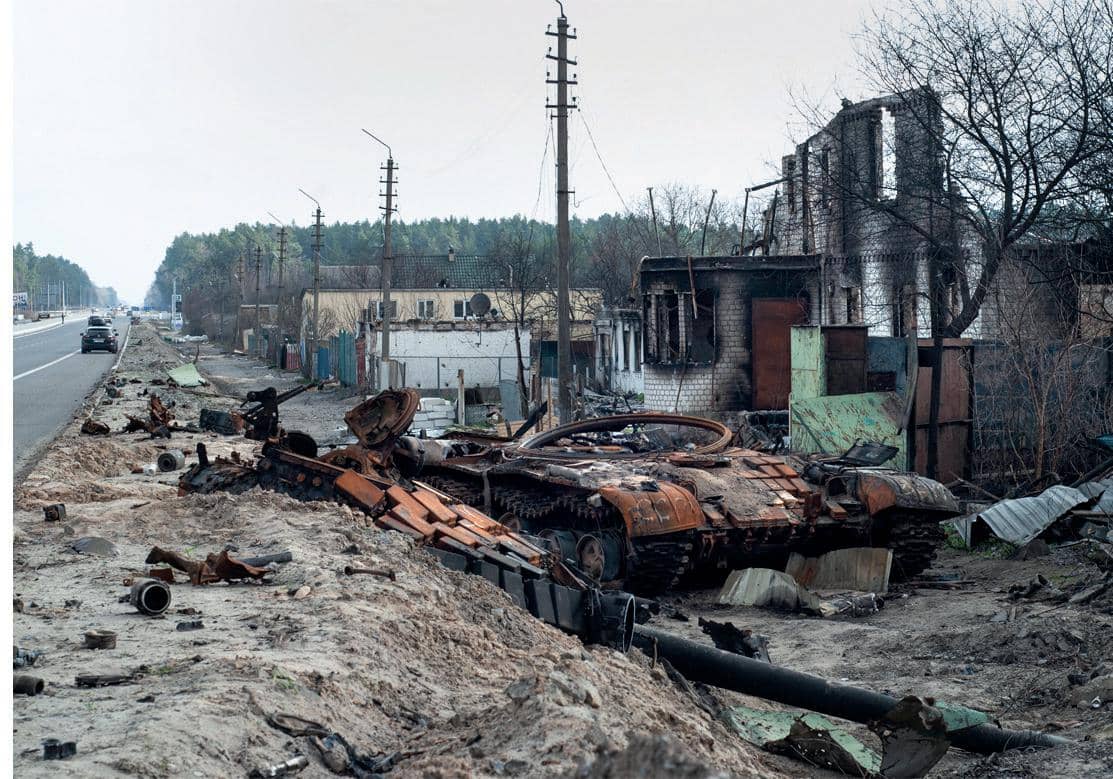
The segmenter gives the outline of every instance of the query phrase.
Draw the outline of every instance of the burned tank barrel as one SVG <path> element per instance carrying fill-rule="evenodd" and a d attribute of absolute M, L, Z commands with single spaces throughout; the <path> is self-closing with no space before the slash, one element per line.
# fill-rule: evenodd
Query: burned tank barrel
<path fill-rule="evenodd" d="M 652 627 L 637 625 L 634 630 L 634 645 L 667 660 L 688 679 L 840 718 L 861 723 L 881 720 L 900 702 L 892 696 L 852 686 L 837 684 L 820 677 L 776 666 L 700 644 Z M 1024 747 L 1051 747 L 1072 743 L 1067 739 L 1035 731 L 1017 731 L 1000 728 L 990 724 L 981 724 L 946 734 L 952 745 L 971 752 L 986 754 Z"/>

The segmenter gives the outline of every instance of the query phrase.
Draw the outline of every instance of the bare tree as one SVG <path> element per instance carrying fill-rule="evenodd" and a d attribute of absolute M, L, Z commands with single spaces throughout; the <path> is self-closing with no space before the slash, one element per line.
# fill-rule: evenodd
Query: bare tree
<path fill-rule="evenodd" d="M 862 168 L 868 180 L 843 188 L 861 207 L 871 209 L 919 234 L 932 255 L 944 258 L 933 272 L 932 285 L 946 286 L 954 278 L 958 304 L 932 328 L 943 337 L 958 337 L 974 322 L 992 288 L 994 277 L 1012 248 L 1024 239 L 1038 234 L 1063 203 L 1083 203 L 1098 187 L 1089 174 L 1095 161 L 1108 157 L 1113 140 L 1103 114 L 1113 94 L 1110 66 L 1113 61 L 1113 5 L 1107 0 L 1037 0 L 1019 6 L 1002 0 L 914 0 L 897 12 L 876 18 L 860 35 L 859 50 L 866 81 L 879 92 L 892 94 L 899 100 L 896 109 L 913 118 L 931 153 L 925 158 L 901 160 L 899 141 L 893 155 L 912 180 L 911 194 L 921 201 L 913 205 L 876 188 L 876 171 Z M 955 234 L 967 230 L 977 237 L 978 251 L 968 260 L 954 255 L 962 250 Z M 932 292 L 933 310 L 940 314 L 946 291 Z M 924 220 L 925 210 L 938 215 L 936 220 Z"/>
<path fill-rule="evenodd" d="M 997 287 L 991 292 L 1000 318 L 996 343 L 980 343 L 974 361 L 976 402 L 978 410 L 976 450 L 976 475 L 981 481 L 995 485 L 1022 484 L 1037 485 L 1049 480 L 1058 482 L 1073 478 L 1093 465 L 1085 443 L 1099 431 L 1104 431 L 1113 415 L 1113 395 L 1106 381 L 1110 355 L 1100 342 L 1089 340 L 1070 320 L 1057 327 L 1048 328 L 1047 301 L 1037 285 L 1019 285 L 1004 291 Z M 1060 315 L 1068 318 L 1072 312 L 1062 307 Z"/>
<path fill-rule="evenodd" d="M 538 293 L 552 289 L 549 267 L 539 261 L 535 253 L 534 236 L 531 228 L 529 232 L 499 235 L 488 253 L 489 261 L 505 268 L 504 284 L 495 294 L 495 306 L 502 315 L 513 322 L 517 365 L 517 379 L 521 401 L 521 413 L 526 415 L 530 403 L 529 386 L 525 378 L 526 369 L 521 349 L 521 333 L 528 325 L 535 338 L 531 320 L 536 314 L 533 303 Z"/>

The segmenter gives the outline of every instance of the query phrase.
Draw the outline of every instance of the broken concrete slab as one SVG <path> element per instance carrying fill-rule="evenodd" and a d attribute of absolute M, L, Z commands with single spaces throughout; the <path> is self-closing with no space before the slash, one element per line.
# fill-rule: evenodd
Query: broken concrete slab
<path fill-rule="evenodd" d="M 891 549 L 872 547 L 859 547 L 834 550 L 813 558 L 806 557 L 794 551 L 790 556 L 785 571 L 799 584 L 814 590 L 849 590 L 883 594 L 887 592 L 893 556 Z"/>

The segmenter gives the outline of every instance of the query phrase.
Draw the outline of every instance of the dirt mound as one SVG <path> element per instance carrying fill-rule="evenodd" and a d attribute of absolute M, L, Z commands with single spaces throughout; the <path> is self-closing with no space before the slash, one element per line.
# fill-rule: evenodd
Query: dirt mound
<path fill-rule="evenodd" d="M 973 629 L 958 629 L 922 638 L 922 648 L 944 658 L 962 662 L 1064 668 L 1107 655 L 1113 644 L 1113 638 L 1106 632 L 1063 618 L 1051 618 L 1032 622 L 1022 619 L 1016 622 L 992 623 Z"/>
<path fill-rule="evenodd" d="M 569 779 L 628 779 L 632 777 L 643 779 L 728 779 L 729 774 L 711 768 L 687 755 L 674 740 L 666 736 L 647 736 L 631 733 L 626 747 L 621 749 L 612 747 L 599 749 L 597 757 L 589 764 L 581 766 L 578 770 L 569 775 Z"/>

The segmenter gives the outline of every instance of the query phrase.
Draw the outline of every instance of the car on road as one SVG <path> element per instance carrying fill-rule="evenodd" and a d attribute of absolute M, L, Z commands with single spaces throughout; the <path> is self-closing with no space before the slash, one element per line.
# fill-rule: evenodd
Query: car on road
<path fill-rule="evenodd" d="M 81 335 L 81 350 L 82 354 L 97 350 L 105 350 L 115 354 L 118 348 L 117 332 L 108 326 L 89 326 Z"/>
<path fill-rule="evenodd" d="M 92 327 L 106 327 L 110 325 L 110 322 L 103 317 L 98 315 L 93 315 L 88 317 L 87 322 L 87 326 Z"/>

